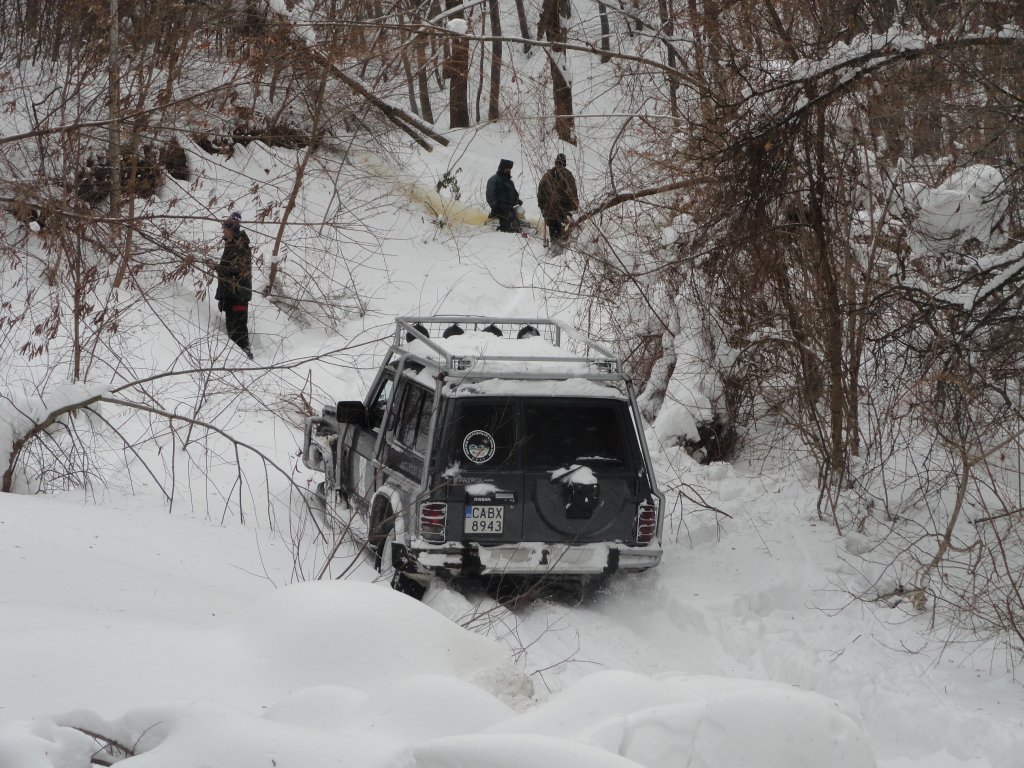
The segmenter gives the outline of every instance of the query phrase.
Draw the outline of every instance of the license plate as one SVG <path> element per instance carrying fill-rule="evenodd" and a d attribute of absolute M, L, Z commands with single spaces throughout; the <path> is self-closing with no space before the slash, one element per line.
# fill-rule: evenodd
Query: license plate
<path fill-rule="evenodd" d="M 499 534 L 503 532 L 504 506 L 500 505 L 465 505 L 465 534 Z"/>

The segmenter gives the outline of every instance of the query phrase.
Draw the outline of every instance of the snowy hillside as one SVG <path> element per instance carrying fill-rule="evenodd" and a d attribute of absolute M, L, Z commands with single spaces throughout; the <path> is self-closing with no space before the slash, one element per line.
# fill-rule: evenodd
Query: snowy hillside
<path fill-rule="evenodd" d="M 662 565 L 638 576 L 619 576 L 581 602 L 565 595 L 503 605 L 477 586 L 433 583 L 421 603 L 388 588 L 357 540 L 338 543 L 307 503 L 317 478 L 299 460 L 304 419 L 326 404 L 364 396 L 400 315 L 447 313 L 550 317 L 604 331 L 610 328 L 576 270 L 599 240 L 572 239 L 564 253 L 544 247 L 540 237 L 500 233 L 488 224 L 483 188 L 501 158 L 511 159 L 528 220 L 537 221 L 536 185 L 557 152 L 566 152 L 586 203 L 593 203 L 630 170 L 636 186 L 659 183 L 648 168 L 632 167 L 622 111 L 646 98 L 594 67 L 590 52 L 569 51 L 579 144 L 557 141 L 539 105 L 549 99 L 548 65 L 517 47 L 502 102 L 509 118 L 455 131 L 436 121 L 449 144 L 427 151 L 405 136 L 371 136 L 315 154 L 253 141 L 213 154 L 186 140 L 192 180 L 166 179 L 156 194 L 133 201 L 133 279 L 113 286 L 114 259 L 75 229 L 0 212 L 6 270 L 0 277 L 2 308 L 17 321 L 0 325 L 0 460 L 13 455 L 19 434 L 60 411 L 24 452 L 0 502 L 0 768 L 267 766 L 271 768 L 461 768 L 480 765 L 498 768 L 1019 768 L 1024 762 L 1024 693 L 1004 645 L 949 632 L 916 606 L 868 535 L 819 517 L 817 476 L 804 451 L 758 448 L 729 463 L 697 464 L 679 444 L 710 411 L 711 377 L 681 362 L 665 380 L 664 404 L 647 434 L 667 502 Z M 990 237 L 1005 208 L 985 195 L 996 174 L 979 165 L 972 177 L 900 188 L 934 245 L 951 234 Z M 255 251 L 251 363 L 228 341 L 212 287 L 223 216 L 238 209 Z M 686 235 L 684 221 L 648 211 L 635 217 L 636 233 L 611 225 L 605 235 L 625 254 L 643 239 L 670 246 Z M 31 104 L 53 75 L 26 65 L 23 96 L 0 121 L 4 136 L 31 129 Z M 67 278 L 54 254 L 81 253 L 100 268 Z M 599 36 L 598 5 L 579 4 L 581 41 Z M 502 3 L 502 24 L 516 29 L 515 8 Z M 461 193 L 437 186 L 448 173 Z M 274 2 L 281 13 L 310 4 Z M 264 295 L 274 265 L 279 283 Z M 862 603 L 853 594 L 888 595 Z"/>
<path fill-rule="evenodd" d="M 926 617 L 909 617 L 896 606 L 851 604 L 838 584 L 856 578 L 856 561 L 842 562 L 848 545 L 813 514 L 813 482 L 783 468 L 693 464 L 680 449 L 664 448 L 656 456 L 670 500 L 664 563 L 655 572 L 614 581 L 610 590 L 581 605 L 541 601 L 509 611 L 483 595 L 432 588 L 423 607 L 377 583 L 370 558 L 351 554 L 331 567 L 343 582 L 286 586 L 322 567 L 321 549 L 298 543 L 299 529 L 278 515 L 273 531 L 262 513 L 243 526 L 196 496 L 166 512 L 144 479 L 129 491 L 112 482 L 99 498 L 3 496 L 0 510 L 2 720 L 0 763 L 6 767 L 77 765 L 98 745 L 71 726 L 115 738 L 155 766 L 273 761 L 282 766 L 348 764 L 454 766 L 477 755 L 497 765 L 587 764 L 667 766 L 688 758 L 694 765 L 746 764 L 772 768 L 796 765 L 905 768 L 1011 768 L 1024 747 L 1024 691 L 1002 672 L 1000 659 L 926 641 Z M 271 376 L 242 368 L 234 374 L 268 396 L 311 381 L 313 400 L 360 397 L 382 345 L 357 346 L 386 336 L 393 314 L 488 308 L 498 314 L 573 313 L 558 291 L 543 290 L 548 255 L 538 242 L 467 225 L 438 230 L 427 214 L 397 197 L 363 223 L 390 234 L 353 272 L 369 309 L 336 334 L 296 327 L 272 306 L 257 299 L 254 311 L 258 362 L 289 361 L 345 346 L 356 348 Z M 292 463 L 302 432 L 261 412 L 246 396 L 237 402 L 250 441 Z M 705 500 L 725 513 L 699 512 L 672 492 L 683 481 L 703 489 Z M 218 332 L 213 310 L 200 304 L 202 322 L 181 325 L 181 332 Z M 258 248 L 266 234 L 251 227 Z M 251 161 L 267 163 L 257 147 Z"/>

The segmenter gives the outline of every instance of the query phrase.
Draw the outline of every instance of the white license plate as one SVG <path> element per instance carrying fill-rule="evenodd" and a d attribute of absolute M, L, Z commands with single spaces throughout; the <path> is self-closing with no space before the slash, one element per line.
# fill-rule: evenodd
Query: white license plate
<path fill-rule="evenodd" d="M 465 510 L 465 534 L 499 534 L 503 532 L 503 524 L 505 507 L 501 505 L 466 505 Z"/>

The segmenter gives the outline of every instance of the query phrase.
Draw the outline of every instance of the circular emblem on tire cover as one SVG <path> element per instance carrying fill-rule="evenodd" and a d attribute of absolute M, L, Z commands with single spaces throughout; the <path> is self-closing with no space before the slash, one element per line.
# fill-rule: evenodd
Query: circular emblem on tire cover
<path fill-rule="evenodd" d="M 494 456 L 496 449 L 494 438 L 488 433 L 482 430 L 474 430 L 467 434 L 463 442 L 463 451 L 466 457 L 471 461 L 477 464 L 482 464 L 487 462 Z"/>

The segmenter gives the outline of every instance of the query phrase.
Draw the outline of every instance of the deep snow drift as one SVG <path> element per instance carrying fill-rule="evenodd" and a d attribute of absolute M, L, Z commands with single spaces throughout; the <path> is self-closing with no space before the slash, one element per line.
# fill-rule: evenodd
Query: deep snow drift
<path fill-rule="evenodd" d="M 875 761 L 884 768 L 1016 768 L 1024 751 L 1024 695 L 997 657 L 981 648 L 946 648 L 926 639 L 927 616 L 910 616 L 897 607 L 854 604 L 836 585 L 858 579 L 857 563 L 829 524 L 814 516 L 813 477 L 794 467 L 699 465 L 649 432 L 668 503 L 664 562 L 652 573 L 614 579 L 608 591 L 580 605 L 544 600 L 509 611 L 481 594 L 433 587 L 422 605 L 388 591 L 364 554 L 343 551 L 329 572 L 345 581 L 285 586 L 320 567 L 281 514 L 222 522 L 219 496 L 194 493 L 168 515 L 161 497 L 143 481 L 109 485 L 98 498 L 0 497 L 0 767 L 84 766 L 98 743 L 68 725 L 102 733 L 138 753 L 133 762 L 158 768 L 192 765 L 384 765 L 450 768 L 483 762 L 498 765 L 721 766 L 867 768 Z M 428 213 L 395 197 L 395 208 L 380 208 L 366 226 L 391 233 L 374 254 L 349 246 L 354 276 L 372 311 L 347 322 L 339 335 L 300 326 L 258 296 L 253 306 L 256 354 L 266 362 L 294 360 L 351 344 L 353 348 L 269 379 L 260 370 L 239 369 L 237 379 L 272 397 L 310 385 L 315 403 L 363 396 L 396 314 L 459 312 L 485 307 L 496 314 L 573 316 L 564 291 L 545 291 L 558 261 L 537 242 L 470 225 L 438 226 Z M 302 431 L 243 401 L 235 423 L 253 443 L 293 464 Z M 183 336 L 221 334 L 213 307 L 176 294 L 166 298 Z M 697 510 L 678 495 L 686 482 L 729 517 Z M 501 152 L 480 133 L 473 138 L 480 168 Z M 231 163 L 268 165 L 267 152 L 256 146 Z M 160 371 L 162 351 L 140 329 L 138 341 Z M 251 227 L 259 249 L 268 233 Z M 230 486 L 230 468 L 213 473 Z"/>
<path fill-rule="evenodd" d="M 537 705 L 531 681 L 501 643 L 463 629 L 429 607 L 381 586 L 352 581 L 307 582 L 277 589 L 250 573 L 288 554 L 279 543 L 266 542 L 260 566 L 246 532 L 165 516 L 147 521 L 145 537 L 120 513 L 39 499 L 7 497 L 1 503 L 3 584 L 22 584 L 17 597 L 3 601 L 4 637 L 0 650 L 4 665 L 4 725 L 0 727 L 0 766 L 85 766 L 98 744 L 82 731 L 98 732 L 140 754 L 132 762 L 145 765 L 397 766 L 525 765 L 612 766 L 738 765 L 867 767 L 875 763 L 865 734 L 835 701 L 782 684 L 721 677 L 596 671 Z M 65 708 L 43 716 L 38 709 Z M 40 566 L 54 578 L 40 578 Z"/>

